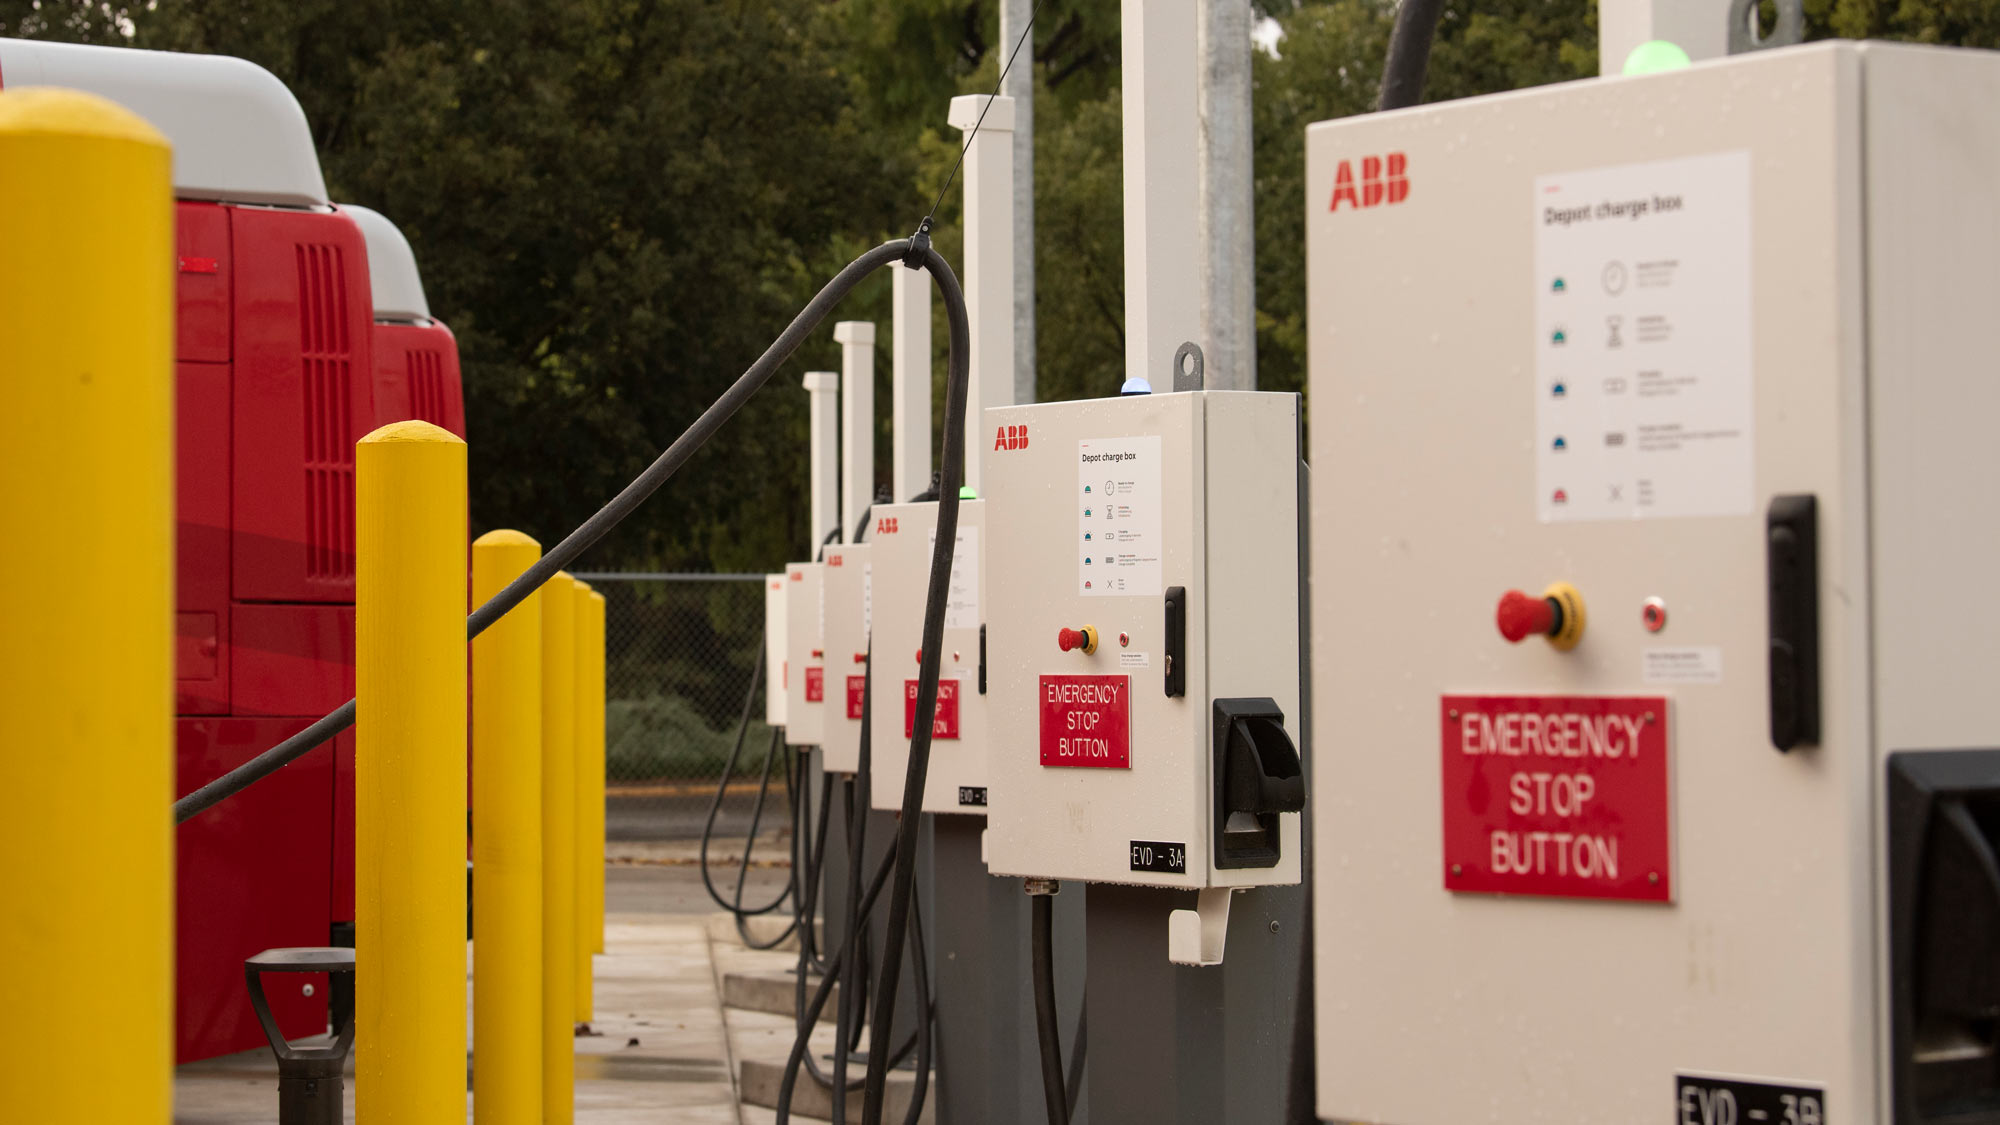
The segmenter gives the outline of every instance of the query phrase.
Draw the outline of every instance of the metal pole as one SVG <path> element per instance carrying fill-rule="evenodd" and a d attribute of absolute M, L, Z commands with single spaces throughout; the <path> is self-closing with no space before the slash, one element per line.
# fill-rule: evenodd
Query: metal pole
<path fill-rule="evenodd" d="M 985 448 L 984 409 L 1011 404 L 1015 373 L 1014 272 L 1014 224 L 1010 213 L 1014 197 L 1011 135 L 1015 125 L 1013 99 L 995 96 L 987 109 L 988 95 L 968 95 L 952 98 L 947 123 L 964 132 L 977 131 L 966 154 L 963 172 L 966 290 L 971 342 L 966 428 L 965 483 L 977 496 L 982 489 L 980 468 Z"/>
<path fill-rule="evenodd" d="M 1256 363 L 1252 114 L 1252 12 L 1249 0 L 1200 0 L 1199 43 L 1201 66 L 1199 88 L 1199 244 L 1201 248 L 1202 325 L 1206 386 L 1212 389 L 1256 390 Z"/>
<path fill-rule="evenodd" d="M 406 421 L 380 427 L 356 446 L 356 712 L 370 717 L 356 729 L 357 959 L 357 1118 L 373 1122 L 463 1122 L 465 1113 L 465 852 L 467 644 L 465 640 L 467 481 L 465 442 L 430 422 Z"/>
<path fill-rule="evenodd" d="M 532 594 L 472 642 L 474 1001 L 474 1107 L 476 1125 L 539 1125 L 542 1105 L 541 1014 L 543 875 L 541 724 L 541 593 Z M 473 600 L 486 601 L 541 557 L 540 543 L 518 531 L 496 530 L 475 539 L 472 555 Z"/>
<path fill-rule="evenodd" d="M 1189 167 L 1199 146 L 1194 78 L 1198 73 L 1196 0 L 1122 0 L 1123 197 L 1125 236 L 1126 377 L 1141 376 L 1158 390 L 1171 389 L 1175 351 L 1202 319 L 1199 254 L 1189 255 L 1189 233 L 1200 230 L 1198 178 Z"/>
<path fill-rule="evenodd" d="M 0 1121 L 166 1123 L 171 1113 L 174 834 L 158 805 L 173 787 L 173 301 L 169 269 L 174 244 L 169 145 L 143 119 L 105 100 L 67 90 L 29 88 L 0 92 L 0 286 L 0 440 L 11 466 L 0 478 L 0 524 L 16 535 L 46 537 L 61 561 L 20 541 L 0 555 L 0 587 L 8 594 L 0 690 L 0 788 L 16 799 L 0 824 L 0 885 L 6 888 L 8 921 L 0 930 Z M 84 1044 L 110 1034 L 119 1062 Z"/>
<path fill-rule="evenodd" d="M 862 512 L 872 504 L 875 478 L 874 361 L 875 326 L 872 322 L 845 321 L 835 324 L 834 337 L 842 346 L 842 428 L 843 458 L 842 503 L 840 523 L 842 541 L 851 541 Z"/>
<path fill-rule="evenodd" d="M 591 840 L 592 763 L 589 744 L 588 619 L 591 600 L 596 595 L 590 586 L 572 576 L 573 620 L 574 627 L 572 677 L 572 758 L 574 766 L 574 892 L 572 907 L 575 911 L 574 972 L 574 1019 L 577 1024 L 589 1024 L 594 1016 L 593 959 L 596 944 L 593 923 L 591 866 L 598 861 Z M 602 807 L 601 795 L 596 802 Z"/>
<path fill-rule="evenodd" d="M 900 503 L 928 489 L 932 468 L 931 301 L 932 279 L 922 270 L 898 269 L 892 271 L 893 303 L 892 340 L 892 495 Z"/>
<path fill-rule="evenodd" d="M 810 505 L 811 526 L 807 547 L 807 561 L 815 560 L 820 544 L 830 532 L 837 530 L 840 521 L 838 472 L 839 454 L 838 374 L 833 372 L 807 372 L 801 381 L 809 395 Z"/>
<path fill-rule="evenodd" d="M 1013 232 L 1015 376 L 1012 403 L 1022 404 L 1036 402 L 1037 343 L 1035 293 L 1034 101 L 1034 46 L 1032 40 L 1022 46 L 1022 55 L 1004 77 L 1001 93 L 1014 100 L 1013 165 Z M 999 44 L 1002 62 L 1022 35 L 1033 13 L 1033 0 L 1001 0 Z"/>
<path fill-rule="evenodd" d="M 574 1030 L 577 932 L 575 902 L 576 865 L 574 724 L 575 600 L 572 576 L 560 571 L 542 587 L 542 729 L 543 934 L 541 1048 L 543 1083 L 542 1116 L 543 1125 L 571 1125 L 574 1119 Z"/>

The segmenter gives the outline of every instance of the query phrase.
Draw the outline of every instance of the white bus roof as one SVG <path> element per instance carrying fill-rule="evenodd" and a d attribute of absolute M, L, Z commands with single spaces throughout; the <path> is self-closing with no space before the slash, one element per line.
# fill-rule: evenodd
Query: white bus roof
<path fill-rule="evenodd" d="M 326 205 L 327 194 L 306 116 L 289 89 L 270 72 L 248 61 L 226 56 L 186 54 L 0 38 L 0 87 L 61 86 L 98 94 L 133 110 L 158 128 L 173 144 L 173 181 L 179 198 L 300 206 Z"/>
<path fill-rule="evenodd" d="M 372 209 L 352 204 L 339 204 L 339 210 L 350 217 L 361 230 L 366 244 L 375 320 L 403 321 L 431 319 L 416 261 L 407 240 L 394 223 Z"/>

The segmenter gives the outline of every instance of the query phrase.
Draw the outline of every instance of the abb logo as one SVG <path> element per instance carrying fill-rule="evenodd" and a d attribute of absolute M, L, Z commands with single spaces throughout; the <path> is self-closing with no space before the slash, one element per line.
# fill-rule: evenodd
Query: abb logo
<path fill-rule="evenodd" d="M 1029 445 L 1028 425 L 1004 425 L 997 428 L 993 450 L 1017 450 L 1025 448 Z"/>
<path fill-rule="evenodd" d="M 793 582 L 803 582 L 803 573 L 799 571 L 793 571 L 789 573 L 789 580 Z"/>
<path fill-rule="evenodd" d="M 1344 202 L 1358 209 L 1402 202 L 1407 198 L 1410 190 L 1405 153 L 1390 153 L 1385 156 L 1370 156 L 1360 159 L 1361 171 L 1358 194 L 1352 162 L 1344 159 L 1338 164 L 1330 209 L 1336 213 Z"/>
<path fill-rule="evenodd" d="M 829 567 L 843 567 L 843 557 L 837 553 L 826 555 L 826 562 Z"/>
<path fill-rule="evenodd" d="M 874 530 L 877 535 L 894 534 L 898 532 L 898 522 L 897 517 L 880 517 Z"/>

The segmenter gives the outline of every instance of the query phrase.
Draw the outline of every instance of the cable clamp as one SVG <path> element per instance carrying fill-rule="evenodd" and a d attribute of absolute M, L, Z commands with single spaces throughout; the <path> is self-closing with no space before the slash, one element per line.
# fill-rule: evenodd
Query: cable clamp
<path fill-rule="evenodd" d="M 921 221 L 918 227 L 909 240 L 910 244 L 902 260 L 905 267 L 915 271 L 923 269 L 932 245 L 931 234 L 933 218 L 927 214 Z"/>

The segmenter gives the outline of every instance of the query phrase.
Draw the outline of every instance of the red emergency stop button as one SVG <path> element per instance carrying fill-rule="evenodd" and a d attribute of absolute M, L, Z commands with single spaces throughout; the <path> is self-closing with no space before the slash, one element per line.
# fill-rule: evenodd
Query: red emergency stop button
<path fill-rule="evenodd" d="M 1094 653 L 1098 644 L 1098 633 L 1094 626 L 1086 625 L 1079 629 L 1063 628 L 1059 630 L 1058 643 L 1061 651 L 1067 652 L 1080 648 L 1086 655 Z"/>
<path fill-rule="evenodd" d="M 1502 636 L 1511 643 L 1517 643 L 1531 635 L 1552 633 L 1559 627 L 1560 611 L 1553 599 L 1529 595 L 1519 590 L 1508 590 L 1500 599 L 1496 614 L 1497 625 Z"/>
<path fill-rule="evenodd" d="M 1503 594 L 1496 609 L 1496 623 L 1502 636 L 1511 643 L 1518 643 L 1531 635 L 1543 635 L 1553 647 L 1565 651 L 1574 648 L 1581 638 L 1585 622 L 1583 601 L 1577 590 L 1565 581 L 1552 584 L 1537 597 L 1518 590 L 1510 590 Z"/>

